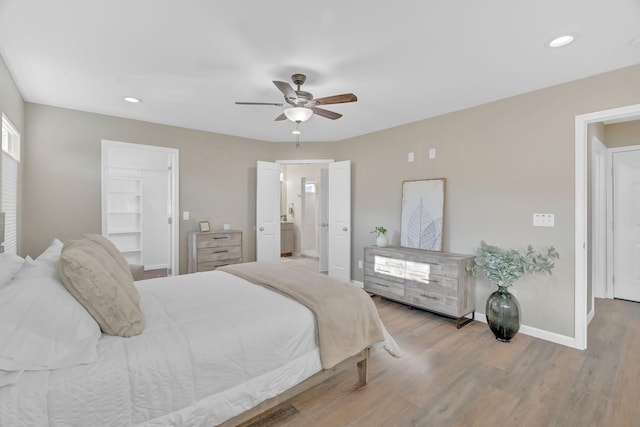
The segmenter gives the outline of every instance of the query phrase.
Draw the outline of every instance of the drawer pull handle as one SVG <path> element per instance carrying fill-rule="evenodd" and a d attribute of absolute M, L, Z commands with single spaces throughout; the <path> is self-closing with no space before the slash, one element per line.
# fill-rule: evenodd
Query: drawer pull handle
<path fill-rule="evenodd" d="M 229 251 L 227 250 L 216 250 L 218 251 L 214 251 L 214 253 L 224 253 Z"/>
<path fill-rule="evenodd" d="M 424 283 L 439 283 L 439 281 L 438 280 L 423 278 L 417 278 L 416 280 L 420 281 Z"/>
<path fill-rule="evenodd" d="M 437 300 L 439 298 L 430 295 L 422 294 L 420 295 L 423 297 L 427 297 L 425 298 Z"/>
<path fill-rule="evenodd" d="M 222 237 L 213 237 L 214 240 L 224 239 L 228 239 L 230 237 L 228 236 L 224 236 Z"/>
<path fill-rule="evenodd" d="M 383 287 L 389 288 L 388 287 L 390 286 L 385 284 L 376 283 L 376 285 Z"/>
<path fill-rule="evenodd" d="M 390 271 L 388 270 L 386 270 L 379 268 L 376 270 L 379 272 L 386 273 L 390 273 Z"/>

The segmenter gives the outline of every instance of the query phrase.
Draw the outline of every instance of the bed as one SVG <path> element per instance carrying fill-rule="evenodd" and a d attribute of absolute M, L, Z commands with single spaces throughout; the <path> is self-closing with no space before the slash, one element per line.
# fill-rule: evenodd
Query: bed
<path fill-rule="evenodd" d="M 366 362 L 371 347 L 383 347 L 396 357 L 400 351 L 377 317 L 383 339 L 352 348 L 330 360 L 319 328 L 323 327 L 315 313 L 280 290 L 274 291 L 267 283 L 257 284 L 233 271 L 214 271 L 134 282 L 145 323 L 141 334 L 126 338 L 104 334 L 81 304 L 67 291 L 56 267 L 63 245 L 56 240 L 40 257 L 21 261 L 14 256 L 2 255 L 1 271 L 8 271 L 0 285 L 0 337 L 5 334 L 8 322 L 23 329 L 46 329 L 56 342 L 36 342 L 40 347 L 23 344 L 25 340 L 0 343 L 0 425 L 201 426 L 236 425 L 345 369 L 357 369 L 360 381 L 366 384 Z M 287 268 L 288 277 L 300 277 L 307 286 L 311 278 L 323 275 Z M 248 263 L 247 268 L 260 267 L 259 263 Z"/>

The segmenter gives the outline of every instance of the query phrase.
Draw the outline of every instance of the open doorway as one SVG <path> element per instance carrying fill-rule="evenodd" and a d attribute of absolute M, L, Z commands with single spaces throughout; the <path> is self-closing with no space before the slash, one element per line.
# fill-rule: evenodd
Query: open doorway
<path fill-rule="evenodd" d="M 612 127 L 607 133 L 607 127 L 619 124 L 625 126 L 638 126 L 637 122 L 640 118 L 640 104 L 576 116 L 575 143 L 576 181 L 575 256 L 575 338 L 572 345 L 579 349 L 587 349 L 587 330 L 589 322 L 595 314 L 595 296 L 602 293 L 604 287 L 608 298 L 612 284 L 612 257 L 615 256 L 610 248 L 612 233 L 602 236 L 602 215 L 601 196 L 597 196 L 598 191 L 602 191 L 602 180 L 610 176 L 610 169 L 604 174 L 597 170 L 603 166 L 597 166 L 599 153 L 594 153 L 594 139 L 600 140 L 609 152 L 612 144 L 619 145 L 610 136 Z M 606 269 L 607 282 L 604 286 L 599 281 L 603 277 L 602 268 Z M 624 145 L 637 145 L 640 135 L 635 135 L 630 143 Z M 611 199 L 612 189 L 608 185 L 606 199 Z M 602 256 L 604 250 L 607 260 L 606 264 L 603 268 Z M 606 230 L 612 230 L 607 223 Z M 598 220 L 597 211 L 601 212 Z M 596 202 L 596 197 L 601 201 Z M 600 179 L 595 175 L 601 175 Z"/>
<path fill-rule="evenodd" d="M 282 262 L 289 262 L 314 271 L 327 272 L 327 265 L 326 234 L 328 230 L 328 201 L 326 183 L 328 168 L 328 163 L 318 161 L 313 163 L 281 163 L 281 217 L 282 221 L 281 244 Z"/>

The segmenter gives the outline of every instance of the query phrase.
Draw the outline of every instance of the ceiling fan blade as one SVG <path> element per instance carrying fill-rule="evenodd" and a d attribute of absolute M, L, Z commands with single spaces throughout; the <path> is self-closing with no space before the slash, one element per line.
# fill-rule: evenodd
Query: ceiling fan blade
<path fill-rule="evenodd" d="M 274 121 L 279 121 L 286 120 L 287 118 L 285 114 L 283 113 L 282 113 L 274 119 L 276 120 Z"/>
<path fill-rule="evenodd" d="M 255 102 L 235 102 L 235 104 L 240 105 L 264 105 L 279 106 L 281 107 L 285 105 L 281 103 L 273 103 Z"/>
<path fill-rule="evenodd" d="M 342 114 L 327 110 L 316 107 L 312 107 L 313 112 L 318 115 L 326 118 L 334 120 L 339 118 L 342 117 Z"/>
<path fill-rule="evenodd" d="M 357 96 L 352 93 L 343 94 L 315 99 L 313 100 L 319 105 L 323 105 L 343 103 L 353 102 L 357 101 Z"/>
<path fill-rule="evenodd" d="M 280 91 L 284 94 L 287 99 L 297 100 L 297 95 L 295 91 L 289 83 L 278 81 L 273 81 L 273 82 Z"/>

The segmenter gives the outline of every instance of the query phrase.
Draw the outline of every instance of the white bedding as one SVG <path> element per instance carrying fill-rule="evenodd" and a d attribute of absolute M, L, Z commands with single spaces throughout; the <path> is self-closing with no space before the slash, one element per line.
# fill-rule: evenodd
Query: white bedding
<path fill-rule="evenodd" d="M 69 368 L 44 371 L 25 371 L 16 385 L 0 387 L 0 426 L 128 426 L 132 425 L 159 426 L 213 426 L 254 406 L 261 401 L 277 395 L 322 369 L 316 339 L 314 316 L 307 308 L 285 297 L 226 273 L 216 271 L 136 282 L 145 318 L 145 331 L 140 335 L 129 339 L 102 335 L 98 345 L 98 362 Z"/>

